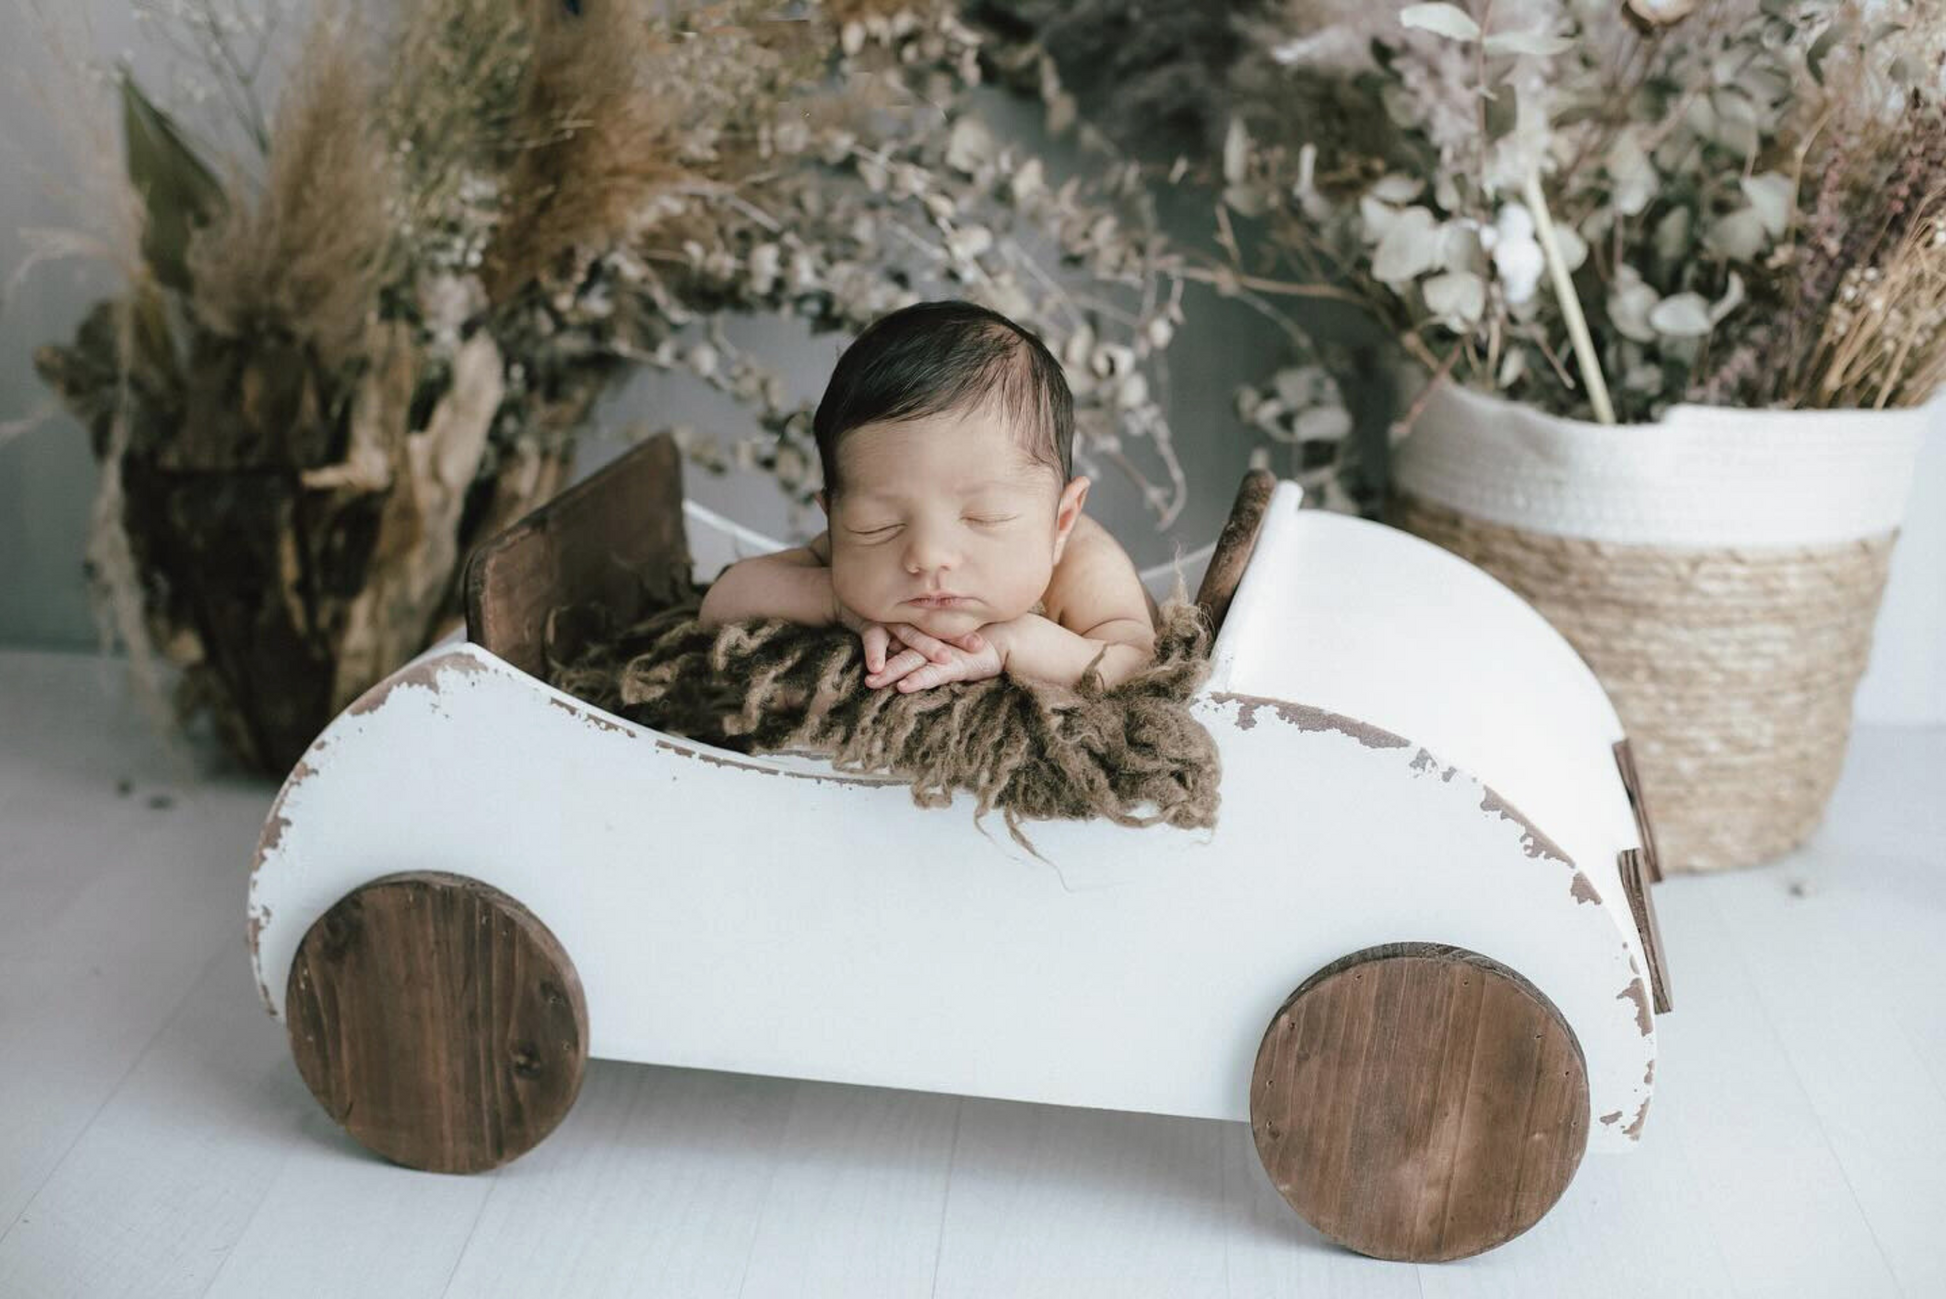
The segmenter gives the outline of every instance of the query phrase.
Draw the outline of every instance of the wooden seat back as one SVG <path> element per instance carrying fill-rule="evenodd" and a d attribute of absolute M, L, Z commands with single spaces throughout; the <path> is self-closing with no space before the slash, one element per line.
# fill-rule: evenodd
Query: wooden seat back
<path fill-rule="evenodd" d="M 1230 514 L 1217 541 L 1203 576 L 1196 599 L 1209 621 L 1213 645 L 1215 635 L 1220 629 L 1251 556 L 1277 479 L 1269 470 L 1253 469 L 1246 473 L 1241 483 Z"/>
<path fill-rule="evenodd" d="M 685 534 L 680 452 L 672 437 L 663 432 L 630 449 L 475 549 L 467 564 L 465 582 L 467 637 L 528 674 L 544 678 L 543 637 L 550 611 L 602 606 L 617 627 L 628 624 L 652 602 L 667 602 L 690 580 L 692 568 Z M 572 627 L 561 643 L 562 652 L 572 652 Z"/>

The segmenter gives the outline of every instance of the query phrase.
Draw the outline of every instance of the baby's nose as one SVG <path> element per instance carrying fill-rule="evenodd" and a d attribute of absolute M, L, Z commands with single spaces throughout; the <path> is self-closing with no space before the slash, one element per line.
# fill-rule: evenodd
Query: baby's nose
<path fill-rule="evenodd" d="M 915 530 L 908 544 L 905 560 L 908 571 L 915 575 L 937 568 L 950 567 L 956 558 L 952 548 L 929 531 L 923 532 Z"/>

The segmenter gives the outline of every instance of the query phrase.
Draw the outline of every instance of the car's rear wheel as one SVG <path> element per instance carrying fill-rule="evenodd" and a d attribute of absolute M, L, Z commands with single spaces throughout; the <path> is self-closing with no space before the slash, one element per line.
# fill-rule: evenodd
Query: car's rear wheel
<path fill-rule="evenodd" d="M 395 1163 L 435 1172 L 477 1172 L 508 1162 L 539 1143 L 563 1118 L 577 1097 L 588 1056 L 588 1019 L 582 987 L 572 963 L 552 933 L 520 902 L 481 881 L 446 872 L 405 872 L 377 878 L 344 896 L 313 923 L 300 943 L 287 979 L 285 1015 L 293 1057 L 305 1082 L 327 1113 L 361 1144 Z"/>
<path fill-rule="evenodd" d="M 1553 1003 L 1518 972 L 1475 952 L 1433 943 L 1397 943 L 1355 952 L 1318 971 L 1293 992 L 1268 1025 L 1254 1065 L 1250 1108 L 1253 1136 L 1266 1173 L 1287 1202 L 1321 1233 L 1363 1254 L 1396 1260 L 1435 1261 L 1465 1257 L 1499 1245 L 1531 1227 L 1560 1199 L 1579 1165 L 1588 1137 L 1589 1096 L 1585 1060 L 1574 1033 Z"/>

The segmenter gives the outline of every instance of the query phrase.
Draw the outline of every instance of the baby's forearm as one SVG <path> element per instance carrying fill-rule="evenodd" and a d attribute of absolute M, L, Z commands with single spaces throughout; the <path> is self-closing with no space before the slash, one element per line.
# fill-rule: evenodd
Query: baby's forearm
<path fill-rule="evenodd" d="M 724 623 L 763 618 L 779 618 L 798 624 L 822 626 L 836 623 L 836 608 L 829 567 L 780 561 L 764 555 L 736 562 L 724 569 L 706 592 L 697 616 L 700 627 L 709 628 Z"/>
<path fill-rule="evenodd" d="M 1115 686 L 1154 660 L 1153 645 L 1085 637 L 1039 614 L 1028 614 L 1007 624 L 1005 670 L 1008 674 L 1073 686 L 1077 683 L 1098 654 L 1102 660 L 1095 666 L 1107 688 Z"/>

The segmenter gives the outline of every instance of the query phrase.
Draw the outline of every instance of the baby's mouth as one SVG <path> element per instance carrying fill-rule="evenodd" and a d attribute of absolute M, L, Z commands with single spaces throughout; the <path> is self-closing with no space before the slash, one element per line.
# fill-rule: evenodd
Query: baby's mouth
<path fill-rule="evenodd" d="M 932 595 L 912 598 L 906 602 L 922 608 L 937 609 L 944 609 L 956 607 L 973 602 L 968 597 L 953 595 Z"/>

